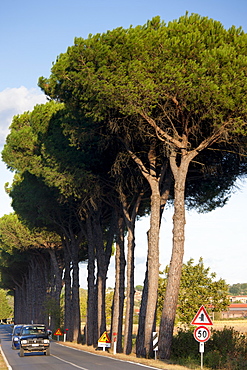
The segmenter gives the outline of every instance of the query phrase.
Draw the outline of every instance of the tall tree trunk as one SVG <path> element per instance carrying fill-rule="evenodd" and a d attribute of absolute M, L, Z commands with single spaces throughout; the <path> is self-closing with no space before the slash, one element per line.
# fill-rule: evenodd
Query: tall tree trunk
<path fill-rule="evenodd" d="M 21 312 L 21 323 L 29 322 L 30 318 L 30 306 L 28 298 L 28 289 L 27 278 L 27 274 L 26 274 L 23 279 L 21 286 L 22 311 Z"/>
<path fill-rule="evenodd" d="M 147 259 L 143 291 L 142 292 L 142 297 L 140 311 L 139 315 L 138 330 L 137 338 L 136 343 L 136 353 L 138 357 L 142 357 L 146 355 L 143 350 L 144 346 L 145 332 L 145 323 L 147 307 L 148 293 L 148 284 L 149 278 L 148 280 L 149 272 L 148 261 Z M 163 211 L 169 196 L 172 182 L 172 175 L 170 169 L 167 169 L 165 178 L 163 182 L 161 182 L 161 186 L 162 190 L 161 189 L 160 206 L 160 225 L 161 223 L 161 219 Z M 155 331 L 156 317 L 154 315 L 153 327 L 153 331 Z M 147 241 L 149 237 L 149 230 L 147 236 Z M 150 351 L 151 353 L 151 348 Z"/>
<path fill-rule="evenodd" d="M 159 192 L 159 185 L 157 180 L 152 185 L 151 205 L 150 228 L 148 234 L 148 248 L 147 265 L 146 280 L 145 278 L 146 285 L 142 299 L 146 301 L 143 304 L 143 315 L 145 315 L 145 319 L 144 330 L 138 331 L 138 336 L 136 344 L 136 350 L 139 357 L 152 357 L 152 334 L 156 311 L 159 270 L 159 241 L 160 219 L 160 212 L 161 198 Z M 145 338 L 140 338 L 141 333 Z"/>
<path fill-rule="evenodd" d="M 71 300 L 72 296 L 71 285 L 71 257 L 68 248 L 68 247 L 65 242 L 64 249 L 64 259 L 65 263 L 64 278 L 64 284 L 65 289 L 64 298 L 64 326 L 65 330 L 68 329 L 67 334 L 67 340 L 72 342 L 73 338 L 72 331 L 70 330 L 71 328 L 72 316 L 72 305 Z"/>
<path fill-rule="evenodd" d="M 50 262 L 49 255 L 39 250 L 33 250 L 30 253 L 30 260 L 28 266 L 28 270 L 23 280 L 23 284 L 21 285 L 21 289 L 22 290 L 18 289 L 21 294 L 21 302 L 23 305 L 23 297 L 25 294 L 25 305 L 22 306 L 22 310 L 24 313 L 22 322 L 29 322 L 38 323 L 42 322 L 48 325 L 48 314 L 45 309 L 45 305 L 49 292 L 50 285 L 49 284 L 50 266 Z"/>
<path fill-rule="evenodd" d="M 72 322 L 73 340 L 79 343 L 81 339 L 81 326 L 80 309 L 79 286 L 79 249 L 83 239 L 83 229 L 74 236 L 73 230 L 70 229 L 71 252 L 72 262 L 72 315 L 73 319 Z"/>
<path fill-rule="evenodd" d="M 116 241 L 115 264 L 115 285 L 113 302 L 112 313 L 111 338 L 111 344 L 112 350 L 114 345 L 114 340 L 117 340 L 116 347 L 116 351 L 121 354 L 122 350 L 122 337 L 123 317 L 125 285 L 125 264 L 126 266 L 124 247 L 124 221 L 123 217 L 118 217 L 118 224 L 116 236 Z"/>
<path fill-rule="evenodd" d="M 134 260 L 135 238 L 135 225 L 136 217 L 140 204 L 143 193 L 141 192 L 136 201 L 130 216 L 128 209 L 130 208 L 127 205 L 127 198 L 125 197 L 122 199 L 123 207 L 128 233 L 128 241 L 127 248 L 128 252 L 127 257 L 127 278 L 126 301 L 125 321 L 124 340 L 124 353 L 130 354 L 132 350 L 132 341 L 133 325 L 134 303 L 134 296 L 135 292 L 134 285 Z"/>
<path fill-rule="evenodd" d="M 197 155 L 200 152 L 219 140 L 224 132 L 221 127 L 214 130 L 211 134 L 198 144 L 197 148 L 187 151 L 191 146 L 189 143 L 189 136 L 191 132 L 188 125 L 189 121 L 187 116 L 181 116 L 181 132 L 179 133 L 174 125 L 172 129 L 174 136 L 170 136 L 170 133 L 162 130 L 153 119 L 144 113 L 142 113 L 143 118 L 155 129 L 158 139 L 164 142 L 169 152 L 169 159 L 171 170 L 175 180 L 174 189 L 174 205 L 173 228 L 173 247 L 171 261 L 168 275 L 166 291 L 163 310 L 160 327 L 159 350 L 160 354 L 160 358 L 169 359 L 171 352 L 171 348 L 174 324 L 177 304 L 184 251 L 185 208 L 185 184 L 190 163 Z M 177 114 L 180 116 L 183 110 L 175 96 L 172 100 L 177 106 Z"/>
<path fill-rule="evenodd" d="M 139 356 L 148 357 L 152 355 L 152 335 L 153 325 L 155 318 L 157 299 L 158 282 L 159 274 L 159 237 L 160 223 L 161 207 L 160 182 L 164 175 L 166 167 L 164 166 L 160 174 L 158 176 L 156 169 L 156 162 L 157 158 L 156 153 L 155 142 L 153 141 L 150 146 L 148 157 L 150 169 L 149 170 L 145 167 L 142 161 L 126 146 L 127 149 L 132 158 L 136 163 L 149 184 L 151 189 L 150 223 L 150 227 L 148 237 L 148 242 L 147 265 L 148 269 L 146 305 L 146 311 L 144 333 L 144 339 L 139 337 L 136 343 L 137 348 L 136 349 Z M 141 334 L 140 330 L 139 334 Z"/>
<path fill-rule="evenodd" d="M 181 157 L 180 161 L 180 165 L 177 165 L 175 152 L 171 157 L 171 168 L 175 179 L 174 190 L 174 204 L 173 227 L 173 246 L 171 260 L 168 275 L 167 283 L 162 314 L 160 326 L 159 343 L 159 350 L 160 358 L 165 359 L 169 359 L 171 354 L 171 350 L 173 334 L 178 298 L 183 259 L 184 252 L 185 218 L 185 185 L 189 164 L 192 159 L 196 154 L 196 153 Z"/>
<path fill-rule="evenodd" d="M 97 300 L 95 280 L 95 247 L 93 237 L 92 221 L 90 215 L 86 219 L 87 238 L 88 246 L 88 279 L 87 277 L 88 283 L 88 287 L 87 308 L 87 312 L 86 335 L 86 342 L 89 347 L 94 344 L 96 345 L 98 339 L 96 334 L 97 330 Z"/>
<path fill-rule="evenodd" d="M 151 206 L 150 227 L 148 237 L 148 249 L 147 264 L 148 268 L 147 291 L 147 300 L 145 321 L 144 336 L 144 345 L 143 350 L 138 353 L 142 352 L 142 356 L 148 357 L 152 357 L 152 336 L 153 326 L 155 318 L 157 299 L 158 282 L 159 274 L 159 241 L 160 219 L 160 200 L 159 187 L 158 182 L 153 185 L 151 200 Z"/>
<path fill-rule="evenodd" d="M 21 323 L 21 317 L 20 313 L 21 311 L 19 305 L 20 307 L 21 299 L 20 289 L 19 285 L 16 285 L 14 289 L 14 323 L 17 324 Z"/>
<path fill-rule="evenodd" d="M 145 321 L 147 305 L 148 289 L 148 267 L 146 262 L 146 270 L 145 274 L 144 285 L 142 293 L 141 305 L 140 309 L 138 325 L 138 331 L 136 341 L 136 353 L 137 357 L 143 357 L 144 355 L 143 350 L 144 346 L 145 330 L 144 332 L 145 326 Z"/>
<path fill-rule="evenodd" d="M 50 256 L 51 264 L 51 296 L 52 302 L 54 302 L 52 309 L 50 313 L 49 324 L 51 330 L 54 331 L 58 328 L 60 327 L 60 298 L 62 287 L 63 282 L 62 281 L 62 275 L 64 267 L 64 263 L 59 252 L 58 252 L 53 248 L 49 248 L 48 251 Z"/>
<path fill-rule="evenodd" d="M 79 264 L 78 257 L 77 255 L 77 259 L 75 255 L 75 258 L 73 258 L 73 262 L 72 281 L 72 311 L 73 319 L 72 323 L 73 327 L 72 326 L 73 334 L 73 341 L 75 341 L 79 344 L 81 337 L 81 328 L 80 309 L 79 288 Z"/>
<path fill-rule="evenodd" d="M 82 230 L 77 234 L 75 235 L 70 225 L 66 231 L 65 242 L 66 246 L 65 251 L 66 270 L 65 268 L 66 277 L 65 284 L 66 282 L 65 291 L 66 291 L 65 298 L 66 298 L 65 305 L 65 329 L 67 329 L 67 339 L 70 341 L 74 341 L 78 342 L 81 338 L 80 312 L 79 291 L 79 246 L 81 245 L 83 233 Z M 72 278 L 70 273 L 72 268 Z"/>
<path fill-rule="evenodd" d="M 96 249 L 97 271 L 97 308 L 98 320 L 97 337 L 100 338 L 100 337 L 106 329 L 106 325 L 105 304 L 105 294 L 106 286 L 107 270 L 108 266 L 106 266 L 105 254 L 103 240 L 102 231 L 99 224 L 97 225 L 94 224 L 94 230 L 96 238 L 96 244 L 97 248 Z"/>
<path fill-rule="evenodd" d="M 124 342 L 124 354 L 130 354 L 132 350 L 132 337 L 133 325 L 134 303 L 134 292 L 135 294 L 134 287 L 134 250 L 135 246 L 134 235 L 134 231 L 130 228 L 128 228 L 128 240 L 127 271 L 127 277 L 126 302 L 125 319 Z"/>
<path fill-rule="evenodd" d="M 15 324 L 19 324 L 25 322 L 23 319 L 23 310 L 25 310 L 23 295 L 24 295 L 23 288 L 23 283 L 18 281 L 18 282 L 14 279 L 13 278 L 14 285 L 15 283 L 14 294 L 14 322 Z"/>
<path fill-rule="evenodd" d="M 95 214 L 94 221 L 94 234 L 96 245 L 97 274 L 97 303 L 98 323 L 98 327 L 97 334 L 99 338 L 106 329 L 105 299 L 106 284 L 107 274 L 111 256 L 113 239 L 114 239 L 116 221 L 115 220 L 116 215 L 114 210 L 112 210 L 112 215 L 109 229 L 108 230 L 107 240 L 104 240 L 103 232 L 101 222 L 100 223 L 101 213 L 99 209 Z"/>

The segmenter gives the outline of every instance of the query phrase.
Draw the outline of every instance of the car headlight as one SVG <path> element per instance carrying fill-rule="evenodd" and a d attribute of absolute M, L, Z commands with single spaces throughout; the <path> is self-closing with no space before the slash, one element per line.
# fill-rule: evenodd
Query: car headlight
<path fill-rule="evenodd" d="M 48 339 L 44 339 L 44 343 L 46 344 L 50 342 L 49 341 Z"/>
<path fill-rule="evenodd" d="M 18 341 L 18 337 L 14 337 L 13 339 L 14 341 Z"/>
<path fill-rule="evenodd" d="M 27 344 L 27 340 L 22 340 L 21 343 L 23 344 Z"/>

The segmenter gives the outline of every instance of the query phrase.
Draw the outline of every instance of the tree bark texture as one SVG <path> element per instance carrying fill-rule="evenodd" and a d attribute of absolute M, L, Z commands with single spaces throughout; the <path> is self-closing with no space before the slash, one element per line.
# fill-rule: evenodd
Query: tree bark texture
<path fill-rule="evenodd" d="M 51 274 L 50 272 L 51 280 L 51 290 L 50 297 L 54 303 L 54 307 L 52 309 L 52 313 L 50 313 L 49 326 L 50 330 L 55 331 L 59 326 L 60 328 L 60 297 L 63 283 L 62 280 L 62 275 L 64 267 L 64 264 L 62 260 L 59 251 L 58 254 L 54 248 L 49 248 L 48 251 L 50 256 L 51 262 Z"/>
<path fill-rule="evenodd" d="M 64 249 L 64 258 L 65 262 L 64 277 L 65 290 L 64 305 L 64 325 L 65 329 L 68 329 L 67 338 L 68 341 L 72 341 L 72 332 L 71 328 L 72 316 L 72 305 L 71 298 L 72 300 L 71 281 L 71 259 L 69 251 L 68 252 L 67 247 L 65 244 Z"/>
<path fill-rule="evenodd" d="M 160 219 L 160 195 L 158 189 L 158 184 L 156 184 L 156 191 L 152 191 L 151 200 L 150 231 L 149 229 L 148 242 L 148 290 L 147 305 L 145 323 L 145 335 L 144 346 L 145 356 L 148 357 L 152 355 L 152 337 L 153 325 L 155 317 L 156 308 L 157 300 L 158 280 L 159 276 L 159 241 Z"/>
<path fill-rule="evenodd" d="M 95 274 L 95 247 L 93 239 L 93 235 L 92 222 L 90 215 L 86 220 L 87 237 L 88 247 L 88 279 L 87 277 L 88 283 L 88 289 L 87 308 L 87 312 L 86 335 L 86 342 L 88 346 L 96 345 L 98 339 L 96 334 L 97 332 L 97 318 L 98 320 L 97 311 L 97 297 L 96 293 Z"/>
<path fill-rule="evenodd" d="M 147 289 L 145 299 L 146 299 L 145 308 L 145 324 L 144 331 L 139 331 L 137 341 L 137 352 L 139 356 L 148 357 L 152 355 L 152 335 L 153 325 L 155 318 L 157 299 L 158 282 L 159 274 L 159 236 L 160 224 L 161 206 L 160 181 L 161 181 L 165 171 L 164 169 L 159 173 L 156 162 L 157 160 L 155 143 L 154 141 L 150 143 L 148 155 L 149 169 L 146 168 L 140 159 L 134 153 L 129 150 L 131 156 L 150 185 L 151 193 L 150 202 L 151 200 L 150 211 L 150 227 L 148 235 L 148 241 L 147 264 L 148 272 L 146 276 Z M 144 338 L 140 338 L 140 335 L 144 335 Z"/>
<path fill-rule="evenodd" d="M 171 350 L 175 317 L 176 313 L 181 275 L 184 252 L 185 228 L 185 184 L 189 165 L 191 158 L 190 156 L 182 156 L 179 167 L 176 163 L 176 156 L 174 155 L 171 161 L 171 168 L 175 179 L 174 192 L 174 204 L 173 227 L 173 243 L 172 254 L 169 269 L 165 297 L 160 326 L 159 343 L 159 354 L 161 359 L 169 359 L 171 354 Z"/>
<path fill-rule="evenodd" d="M 126 295 L 127 299 L 126 302 L 125 319 L 124 342 L 124 354 L 130 354 L 132 350 L 132 337 L 133 325 L 134 303 L 134 292 L 135 294 L 134 287 L 134 250 L 135 246 L 134 235 L 134 230 L 128 227 L 128 244 L 127 267 L 127 284 Z"/>
<path fill-rule="evenodd" d="M 111 256 L 113 239 L 115 231 L 115 212 L 116 211 L 112 210 L 112 221 L 108 231 L 108 238 L 104 238 L 101 222 L 100 223 L 101 214 L 100 209 L 95 212 L 95 216 L 93 219 L 93 228 L 94 232 L 93 234 L 95 242 L 96 250 L 97 272 L 97 282 L 96 280 L 97 288 L 97 306 L 98 322 L 97 337 L 99 338 L 103 333 L 106 329 L 105 299 L 106 285 L 107 274 Z"/>
<path fill-rule="evenodd" d="M 144 350 L 143 352 L 144 346 L 144 340 L 145 336 L 144 335 L 145 322 L 147 303 L 148 283 L 148 267 L 146 262 L 146 269 L 144 283 L 142 294 L 141 304 L 139 316 L 138 327 L 138 331 L 136 341 L 136 353 L 137 357 L 144 357 L 145 355 Z"/>
<path fill-rule="evenodd" d="M 125 259 L 124 242 L 124 221 L 123 217 L 118 217 L 118 225 L 116 237 L 115 267 L 115 285 L 113 302 L 112 313 L 111 338 L 111 348 L 113 349 L 115 340 L 117 341 L 116 345 L 116 349 L 117 353 L 121 353 L 123 351 L 122 346 L 122 338 L 123 316 L 124 304 L 125 282 L 125 267 L 126 263 Z"/>
<path fill-rule="evenodd" d="M 135 239 L 135 227 L 136 217 L 141 201 L 142 193 L 140 193 L 135 203 L 132 211 L 130 216 L 129 208 L 127 205 L 126 197 L 124 198 L 123 205 L 125 220 L 127 227 L 128 232 L 127 243 L 127 277 L 126 300 L 125 321 L 124 338 L 124 353 L 129 355 L 132 351 L 132 342 L 133 326 L 134 304 L 134 297 L 135 293 L 134 284 L 134 261 Z"/>

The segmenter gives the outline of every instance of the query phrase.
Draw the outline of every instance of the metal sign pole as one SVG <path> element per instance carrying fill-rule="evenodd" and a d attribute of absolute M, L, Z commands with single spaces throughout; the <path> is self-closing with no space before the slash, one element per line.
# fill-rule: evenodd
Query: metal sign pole
<path fill-rule="evenodd" d="M 204 346 L 204 342 L 200 342 L 199 345 L 199 351 L 201 354 L 201 369 L 203 369 L 203 360 Z"/>

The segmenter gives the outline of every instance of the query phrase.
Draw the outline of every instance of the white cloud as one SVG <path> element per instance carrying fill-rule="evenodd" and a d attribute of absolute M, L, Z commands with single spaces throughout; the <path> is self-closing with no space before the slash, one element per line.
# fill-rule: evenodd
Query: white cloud
<path fill-rule="evenodd" d="M 36 104 L 41 104 L 46 102 L 46 98 L 44 94 L 36 88 L 28 89 L 22 86 L 18 88 L 8 88 L 0 92 L 0 146 L 4 145 L 7 134 L 8 135 L 11 122 L 14 115 L 21 114 L 26 111 L 32 110 Z"/>

